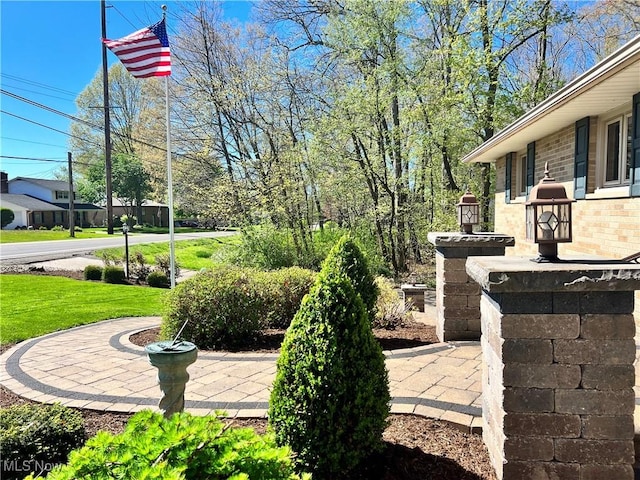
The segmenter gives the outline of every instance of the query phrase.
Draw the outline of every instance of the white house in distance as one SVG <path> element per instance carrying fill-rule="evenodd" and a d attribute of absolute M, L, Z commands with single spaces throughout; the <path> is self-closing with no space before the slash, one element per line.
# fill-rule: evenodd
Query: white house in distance
<path fill-rule="evenodd" d="M 640 35 L 562 88 L 465 156 L 463 162 L 493 162 L 496 168 L 495 231 L 508 233 L 516 238 L 516 245 L 506 254 L 535 256 L 538 246 L 525 240 L 525 202 L 531 189 L 544 175 L 545 162 L 549 164 L 550 176 L 563 184 L 569 197 L 577 200 L 572 206 L 573 242 L 558 245 L 559 255 L 595 255 L 616 259 L 623 259 L 640 251 Z M 636 318 L 640 319 L 640 292 L 636 292 Z"/>
<path fill-rule="evenodd" d="M 37 229 L 41 227 L 51 228 L 58 225 L 68 228 L 69 224 L 69 184 L 63 181 L 21 177 L 8 180 L 6 172 L 0 172 L 0 203 L 3 207 L 11 209 L 15 216 L 14 221 L 4 229 L 27 228 Z M 95 225 L 99 213 L 104 209 L 90 203 L 86 203 L 75 200 L 75 192 L 74 199 L 75 225 L 85 227 Z"/>

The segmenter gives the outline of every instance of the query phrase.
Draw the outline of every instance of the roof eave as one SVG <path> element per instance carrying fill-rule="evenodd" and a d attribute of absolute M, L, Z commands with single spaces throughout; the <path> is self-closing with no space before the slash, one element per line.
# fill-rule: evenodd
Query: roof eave
<path fill-rule="evenodd" d="M 640 89 L 640 34 L 590 69 L 569 83 L 523 115 L 514 122 L 464 156 L 462 160 L 464 163 L 493 162 L 508 151 L 497 153 L 497 147 L 515 135 L 524 131 L 554 112 L 561 110 L 568 103 L 606 81 L 617 73 L 629 68 L 637 68 L 634 64 L 638 63 L 638 89 Z M 583 116 L 598 114 L 603 112 L 591 112 L 585 111 Z M 537 139 L 530 138 L 529 142 Z M 557 126 L 561 128 L 566 125 Z"/>

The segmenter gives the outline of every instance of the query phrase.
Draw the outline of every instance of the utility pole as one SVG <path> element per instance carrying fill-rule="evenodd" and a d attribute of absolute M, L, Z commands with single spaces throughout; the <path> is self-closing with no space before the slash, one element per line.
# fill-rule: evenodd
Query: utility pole
<path fill-rule="evenodd" d="M 72 153 L 68 151 L 68 173 L 69 195 L 69 231 L 70 237 L 75 237 L 75 225 L 74 194 L 73 180 L 72 161 Z"/>
<path fill-rule="evenodd" d="M 112 192 L 112 175 L 111 152 L 112 148 L 110 134 L 110 118 L 109 95 L 107 55 L 107 46 L 102 42 L 102 58 L 103 84 L 105 135 L 105 165 L 106 185 L 107 229 L 109 234 L 114 234 L 113 221 Z M 107 38 L 106 33 L 106 0 L 101 0 L 102 39 Z"/>

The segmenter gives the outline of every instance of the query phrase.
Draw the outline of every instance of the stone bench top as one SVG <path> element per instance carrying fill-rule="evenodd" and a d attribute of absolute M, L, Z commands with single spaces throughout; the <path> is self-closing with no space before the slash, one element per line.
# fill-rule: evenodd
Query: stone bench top
<path fill-rule="evenodd" d="M 514 237 L 498 233 L 490 232 L 480 232 L 472 234 L 468 234 L 459 232 L 430 232 L 427 240 L 437 247 L 500 247 L 515 246 L 515 241 Z"/>
<path fill-rule="evenodd" d="M 504 256 L 486 256 L 482 257 L 469 257 L 466 263 L 466 270 L 469 277 L 480 285 L 483 290 L 493 293 L 532 292 L 571 292 L 594 291 L 627 291 L 640 290 L 640 264 L 585 256 L 579 257 L 566 257 L 555 263 L 538 263 L 531 261 L 530 257 Z"/>

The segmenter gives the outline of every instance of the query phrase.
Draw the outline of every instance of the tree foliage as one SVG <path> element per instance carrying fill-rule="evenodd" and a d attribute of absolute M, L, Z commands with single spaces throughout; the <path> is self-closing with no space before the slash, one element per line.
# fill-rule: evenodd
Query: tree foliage
<path fill-rule="evenodd" d="M 545 0 L 423 0 L 407 1 L 385 0 L 264 0 L 255 4 L 254 20 L 241 25 L 225 20 L 222 3 L 199 1 L 181 4 L 171 38 L 174 63 L 170 86 L 175 204 L 177 212 L 242 225 L 267 222 L 289 232 L 298 258 L 313 255 L 312 233 L 330 219 L 353 231 L 366 232 L 395 273 L 404 271 L 411 262 L 421 262 L 428 231 L 456 228 L 454 204 L 467 185 L 482 202 L 484 230 L 490 229 L 494 174 L 489 165 L 462 165 L 461 157 L 625 41 L 640 33 L 638 0 L 600 0 L 583 4 Z M 159 82 L 132 80 L 120 66 L 110 69 L 115 151 L 140 160 L 150 180 L 152 199 L 163 201 L 166 187 L 165 151 L 163 96 Z M 75 159 L 94 164 L 102 157 L 101 121 L 101 79 L 99 73 L 77 100 L 83 122 L 73 124 Z"/>

